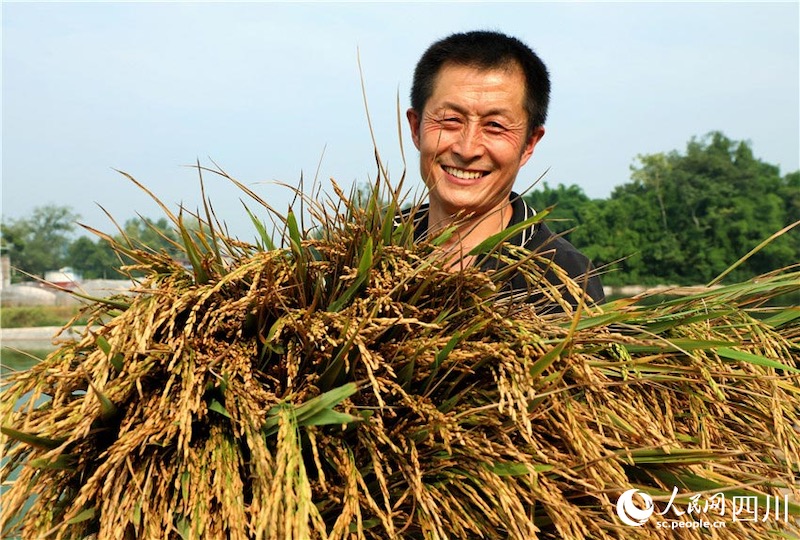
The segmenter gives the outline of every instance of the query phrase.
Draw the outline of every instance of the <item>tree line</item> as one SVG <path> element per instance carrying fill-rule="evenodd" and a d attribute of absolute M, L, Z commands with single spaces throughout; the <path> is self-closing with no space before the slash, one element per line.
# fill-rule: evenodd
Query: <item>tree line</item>
<path fill-rule="evenodd" d="M 4 221 L 0 226 L 3 250 L 9 255 L 12 266 L 12 281 L 25 281 L 31 276 L 42 277 L 48 271 L 69 267 L 86 279 L 120 279 L 125 277 L 119 268 L 132 262 L 114 251 L 107 240 L 85 234 L 75 239 L 74 233 L 79 216 L 68 207 L 55 205 L 47 205 L 35 208 L 29 217 L 16 220 Z M 177 234 L 168 219 L 133 218 L 126 221 L 114 238 L 123 245 L 145 246 L 156 251 L 165 251 L 177 257 L 179 252 L 175 245 L 178 240 Z"/>
<path fill-rule="evenodd" d="M 685 151 L 640 155 L 632 169 L 630 181 L 615 188 L 607 199 L 590 199 L 578 185 L 552 187 L 545 182 L 524 196 L 535 209 L 553 208 L 547 217 L 550 228 L 565 235 L 603 270 L 605 285 L 698 284 L 709 282 L 774 233 L 800 219 L 800 170 L 781 176 L 779 167 L 756 158 L 748 141 L 733 141 L 717 131 L 702 138 L 688 141 Z M 21 270 L 12 277 L 17 281 L 69 265 L 86 279 L 123 277 L 118 268 L 127 262 L 114 252 L 105 240 L 84 235 L 74 239 L 75 223 L 79 216 L 67 207 L 50 205 L 37 208 L 26 218 L 1 222 L 2 249 L 9 255 L 13 266 Z M 795 229 L 774 240 L 731 273 L 731 279 L 742 280 L 800 262 L 800 229 Z M 177 255 L 177 235 L 166 218 L 127 220 L 115 238 L 125 238 L 155 250 Z"/>
<path fill-rule="evenodd" d="M 606 270 L 603 280 L 606 285 L 649 284 L 668 284 L 687 285 L 708 283 L 769 237 L 800 219 L 800 170 L 781 176 L 779 167 L 756 158 L 748 142 L 731 140 L 718 131 L 690 140 L 682 153 L 677 151 L 638 156 L 628 183 L 618 186 L 607 199 L 590 199 L 577 185 L 552 187 L 545 183 L 524 197 L 536 209 L 553 207 L 548 226 L 563 234 L 598 265 Z M 731 280 L 741 281 L 800 262 L 800 230 L 799 226 L 772 241 L 729 274 Z"/>

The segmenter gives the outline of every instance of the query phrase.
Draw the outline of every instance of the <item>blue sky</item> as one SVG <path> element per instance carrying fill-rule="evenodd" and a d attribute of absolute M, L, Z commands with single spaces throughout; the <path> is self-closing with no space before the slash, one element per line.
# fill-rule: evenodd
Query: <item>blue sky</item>
<path fill-rule="evenodd" d="M 591 197 L 607 197 L 615 186 L 627 182 L 637 155 L 684 149 L 688 140 L 718 129 L 735 140 L 750 140 L 757 157 L 780 166 L 783 173 L 800 169 L 800 9 L 797 3 L 340 3 L 103 3 L 30 3 L 5 1 L 2 5 L 2 208 L 4 219 L 24 217 L 37 205 L 70 205 L 84 223 L 103 230 L 113 230 L 100 205 L 122 222 L 139 214 L 157 218 L 162 214 L 143 193 L 112 169 L 128 171 L 174 209 L 180 202 L 193 209 L 201 203 L 196 172 L 184 165 L 216 163 L 282 211 L 291 193 L 273 182 L 296 185 L 302 172 L 308 182 L 318 171 L 324 187 L 329 177 L 346 186 L 373 178 L 376 170 L 359 77 L 359 55 L 378 148 L 395 180 L 403 173 L 397 130 L 398 97 L 403 121 L 402 133 L 411 185 L 420 185 L 417 159 L 404 118 L 413 66 L 428 44 L 455 31 L 492 28 L 520 37 L 540 54 L 552 72 L 553 94 L 546 135 L 515 185 L 523 191 L 545 172 L 548 184 L 577 184 Z M 241 193 L 222 179 L 206 175 L 206 188 L 218 215 L 240 238 L 251 239 L 253 230 L 241 207 Z"/>

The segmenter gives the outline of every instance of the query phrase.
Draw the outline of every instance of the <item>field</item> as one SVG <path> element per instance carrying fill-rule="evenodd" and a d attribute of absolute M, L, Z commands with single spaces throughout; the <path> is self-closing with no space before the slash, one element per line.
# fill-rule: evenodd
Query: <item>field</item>
<path fill-rule="evenodd" d="M 46 326 L 61 326 L 65 324 L 78 314 L 79 306 L 23 306 L 19 307 L 3 307 L 0 310 L 0 328 L 16 328 Z M 82 322 L 77 320 L 76 324 L 85 324 L 85 318 Z"/>

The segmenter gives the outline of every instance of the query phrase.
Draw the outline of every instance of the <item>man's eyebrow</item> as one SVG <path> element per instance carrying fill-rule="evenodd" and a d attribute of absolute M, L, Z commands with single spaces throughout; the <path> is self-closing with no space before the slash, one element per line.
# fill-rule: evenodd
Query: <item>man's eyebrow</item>
<path fill-rule="evenodd" d="M 448 102 L 444 102 L 437 108 L 436 112 L 441 113 L 442 111 L 451 110 L 466 117 L 469 113 L 461 106 L 455 103 Z M 507 108 L 495 108 L 487 111 L 482 115 L 483 117 L 494 116 L 511 116 L 511 110 Z"/>
<path fill-rule="evenodd" d="M 442 113 L 448 111 L 452 111 L 461 114 L 466 115 L 466 110 L 457 104 L 448 102 L 445 102 L 440 104 L 437 108 L 435 112 L 438 113 Z"/>

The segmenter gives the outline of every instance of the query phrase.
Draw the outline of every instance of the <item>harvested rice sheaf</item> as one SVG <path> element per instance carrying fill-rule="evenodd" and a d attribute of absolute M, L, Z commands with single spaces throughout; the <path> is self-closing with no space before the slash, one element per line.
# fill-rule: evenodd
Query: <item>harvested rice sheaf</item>
<path fill-rule="evenodd" d="M 184 261 L 128 243 L 115 245 L 147 277 L 139 279 L 132 295 L 97 301 L 86 308 L 94 320 L 80 340 L 63 345 L 31 370 L 10 376 L 2 394 L 3 479 L 2 514 L 5 535 L 38 538 L 424 539 L 465 538 L 764 538 L 796 535 L 799 457 L 798 308 L 764 308 L 770 298 L 800 289 L 800 272 L 790 270 L 651 306 L 631 298 L 599 307 L 571 306 L 560 300 L 563 291 L 544 282 L 538 254 L 501 254 L 564 312 L 540 317 L 536 307 L 499 296 L 505 274 L 444 270 L 434 241 L 415 246 L 408 222 L 397 221 L 400 196 L 378 182 L 372 195 L 356 206 L 335 187 L 341 201 L 312 204 L 315 232 L 306 235 L 291 212 L 277 219 L 286 231 L 281 245 L 275 247 L 256 219 L 261 238 L 253 246 L 225 236 L 210 212 L 197 231 L 187 230 L 182 217 L 170 214 L 184 241 Z M 655 500 L 654 507 L 617 506 L 620 496 L 633 488 Z M 744 500 L 761 505 L 757 520 L 742 512 Z M 581 284 L 568 283 L 578 297 Z"/>

